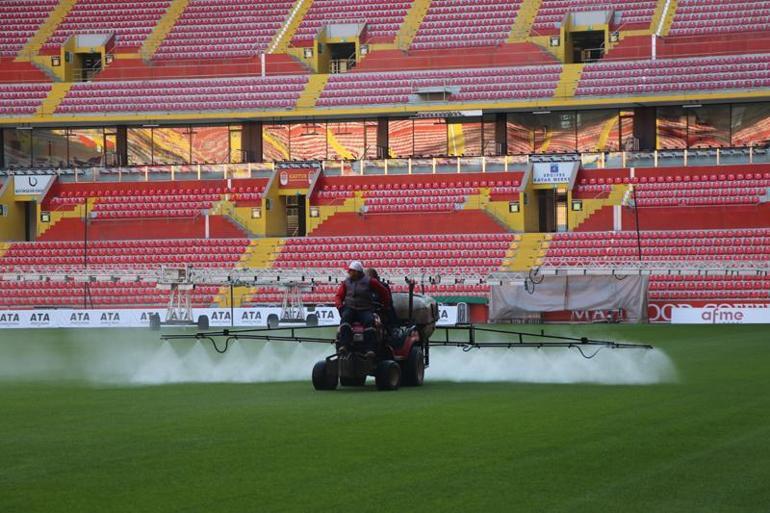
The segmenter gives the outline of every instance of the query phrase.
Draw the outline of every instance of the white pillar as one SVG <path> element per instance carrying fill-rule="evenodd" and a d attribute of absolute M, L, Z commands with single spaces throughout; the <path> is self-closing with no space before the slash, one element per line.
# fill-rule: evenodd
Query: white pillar
<path fill-rule="evenodd" d="M 657 50 L 656 45 L 657 41 L 657 37 L 654 33 L 651 36 L 651 58 L 652 60 L 656 60 L 656 54 Z"/>
<path fill-rule="evenodd" d="M 210 218 L 208 210 L 207 210 L 205 214 L 205 239 L 209 239 L 210 237 Z"/>
<path fill-rule="evenodd" d="M 266 76 L 266 57 L 264 52 L 260 54 L 261 74 L 261 76 L 264 77 Z"/>

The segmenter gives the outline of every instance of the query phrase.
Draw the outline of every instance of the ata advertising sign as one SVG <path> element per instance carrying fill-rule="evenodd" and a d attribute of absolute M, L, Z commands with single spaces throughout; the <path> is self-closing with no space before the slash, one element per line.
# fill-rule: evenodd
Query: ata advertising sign
<path fill-rule="evenodd" d="M 53 179 L 53 176 L 49 175 L 42 176 L 38 175 L 16 175 L 14 178 L 14 191 L 16 195 L 39 195 L 45 192 L 46 189 Z"/>

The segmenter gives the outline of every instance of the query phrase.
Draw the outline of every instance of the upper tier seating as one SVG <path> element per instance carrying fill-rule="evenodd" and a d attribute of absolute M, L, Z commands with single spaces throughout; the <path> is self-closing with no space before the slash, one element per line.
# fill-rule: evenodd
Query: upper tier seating
<path fill-rule="evenodd" d="M 306 44 L 313 40 L 318 31 L 321 27 L 337 23 L 366 23 L 366 30 L 365 41 L 370 42 L 389 42 L 393 40 L 400 27 L 411 4 L 411 0 L 314 0 L 310 8 L 297 29 L 293 39 L 293 43 Z"/>
<path fill-rule="evenodd" d="M 257 2 L 253 0 L 191 0 L 155 54 L 155 59 L 192 59 L 245 57 L 259 54 L 264 52 L 287 18 L 294 4 L 294 0 L 273 0 Z"/>
<path fill-rule="evenodd" d="M 755 229 L 670 231 L 641 231 L 642 258 L 644 262 L 699 261 L 767 261 L 770 257 L 770 228 Z M 577 232 L 553 234 L 543 264 L 553 266 L 569 266 L 613 263 L 617 264 L 638 262 L 638 249 L 636 231 L 624 231 L 622 232 Z"/>
<path fill-rule="evenodd" d="M 747 173 L 747 174 L 732 174 L 688 175 L 660 178 L 656 180 L 652 177 L 635 178 L 630 181 L 636 184 L 636 198 L 639 206 L 651 206 L 656 207 L 667 206 L 709 205 L 757 204 L 762 196 L 766 195 L 770 187 L 770 173 L 760 174 Z M 673 178 L 672 182 L 665 178 Z"/>
<path fill-rule="evenodd" d="M 666 93 L 685 91 L 710 91 L 726 89 L 742 89 L 765 88 L 770 86 L 770 54 L 649 60 L 621 62 L 602 62 L 592 63 L 585 66 L 576 92 L 576 96 L 603 96 Z"/>
<path fill-rule="evenodd" d="M 144 184 L 140 187 L 134 187 L 119 183 L 112 187 L 108 184 L 99 184 L 98 188 L 87 188 L 72 184 L 60 187 L 56 194 L 51 197 L 48 204 L 52 210 L 71 209 L 73 205 L 82 204 L 85 198 L 95 198 L 91 211 L 94 218 L 102 219 L 194 217 L 200 215 L 201 209 L 211 209 L 214 203 L 222 200 L 225 194 L 234 202 L 261 200 L 265 184 L 263 180 L 232 180 L 230 189 L 224 181 L 184 182 L 161 182 Z"/>
<path fill-rule="evenodd" d="M 171 4 L 171 0 L 78 0 L 50 38 L 46 42 L 43 49 L 50 49 L 60 47 L 72 34 L 105 34 L 114 33 L 116 37 L 115 46 L 124 49 L 130 48 L 138 49 L 156 25 Z"/>
<path fill-rule="evenodd" d="M 639 0 L 632 2 L 624 0 L 543 0 L 541 4 L 534 22 L 532 30 L 532 34 L 550 34 L 559 32 L 558 24 L 562 22 L 565 14 L 569 12 L 580 12 L 602 10 L 613 10 L 617 14 L 621 15 L 618 25 L 627 30 L 637 28 L 648 28 L 652 20 L 657 2 L 653 0 Z"/>
<path fill-rule="evenodd" d="M 767 31 L 770 27 L 770 3 L 762 0 L 720 0 L 705 2 L 701 0 L 678 0 L 676 13 L 669 34 L 673 36 L 706 35 L 717 33 Z"/>
<path fill-rule="evenodd" d="M 38 269 L 76 270 L 83 268 L 86 257 L 88 268 L 105 269 L 158 269 L 160 265 L 189 264 L 199 267 L 234 267 L 243 254 L 249 242 L 241 237 L 229 239 L 178 239 L 111 241 L 88 241 L 87 258 L 83 241 L 46 241 L 13 243 L 0 260 L 0 271 L 11 272 Z"/>
<path fill-rule="evenodd" d="M 332 75 L 326 87 L 317 101 L 318 106 L 331 106 L 408 103 L 411 95 L 416 94 L 418 88 L 433 87 L 459 88 L 458 92 L 447 97 L 451 101 L 483 101 L 540 98 L 553 95 L 560 77 L 562 67 L 558 65 L 543 65 L 535 67 L 467 69 L 463 70 L 422 71 L 369 73 L 352 73 Z"/>
<path fill-rule="evenodd" d="M 498 270 L 514 238 L 510 233 L 472 234 L 446 235 L 316 237 L 288 239 L 274 262 L 275 268 L 308 268 L 331 269 L 344 268 L 352 260 L 359 259 L 378 270 L 389 269 L 427 270 L 447 274 L 464 272 L 482 274 Z"/>
<path fill-rule="evenodd" d="M 522 0 L 433 0 L 413 40 L 411 49 L 423 49 L 486 46 L 495 46 L 506 41 L 511 30 Z M 478 22 L 484 20 L 483 24 Z"/>
<path fill-rule="evenodd" d="M 31 115 L 35 113 L 47 96 L 52 87 L 51 83 L 34 83 L 28 84 L 23 83 L 19 84 L 0 84 L 0 115 Z"/>
<path fill-rule="evenodd" d="M 35 33 L 39 27 L 46 19 L 54 7 L 58 4 L 58 0 L 3 0 L 0 10 L 0 28 L 0 57 L 14 57 L 23 48 L 26 43 Z"/>
<path fill-rule="evenodd" d="M 243 109 L 288 109 L 294 106 L 307 81 L 307 76 L 236 77 L 221 79 L 193 79 L 113 82 L 99 81 L 75 84 L 57 108 L 57 113 L 147 112 L 160 111 L 236 110 Z"/>

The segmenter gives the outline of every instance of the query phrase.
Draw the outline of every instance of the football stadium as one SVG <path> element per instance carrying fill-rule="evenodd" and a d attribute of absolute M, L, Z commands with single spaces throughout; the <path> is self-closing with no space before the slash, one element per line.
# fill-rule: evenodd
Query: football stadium
<path fill-rule="evenodd" d="M 455 512 L 679 512 L 760 513 L 770 504 L 770 1 L 740 0 L 0 0 L 0 511 L 4 512 Z"/>

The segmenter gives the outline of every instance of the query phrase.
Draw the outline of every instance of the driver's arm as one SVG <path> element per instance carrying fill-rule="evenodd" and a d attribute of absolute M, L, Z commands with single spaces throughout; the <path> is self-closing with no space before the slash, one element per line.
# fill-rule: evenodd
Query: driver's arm
<path fill-rule="evenodd" d="M 384 286 L 381 282 L 375 279 L 371 279 L 370 284 L 373 290 L 378 294 L 382 308 L 386 311 L 391 307 L 392 301 L 392 297 L 390 292 L 388 288 Z"/>
<path fill-rule="evenodd" d="M 346 287 L 344 282 L 342 282 L 339 287 L 335 295 L 335 305 L 338 310 L 342 308 L 344 304 L 344 300 L 346 295 Z"/>

